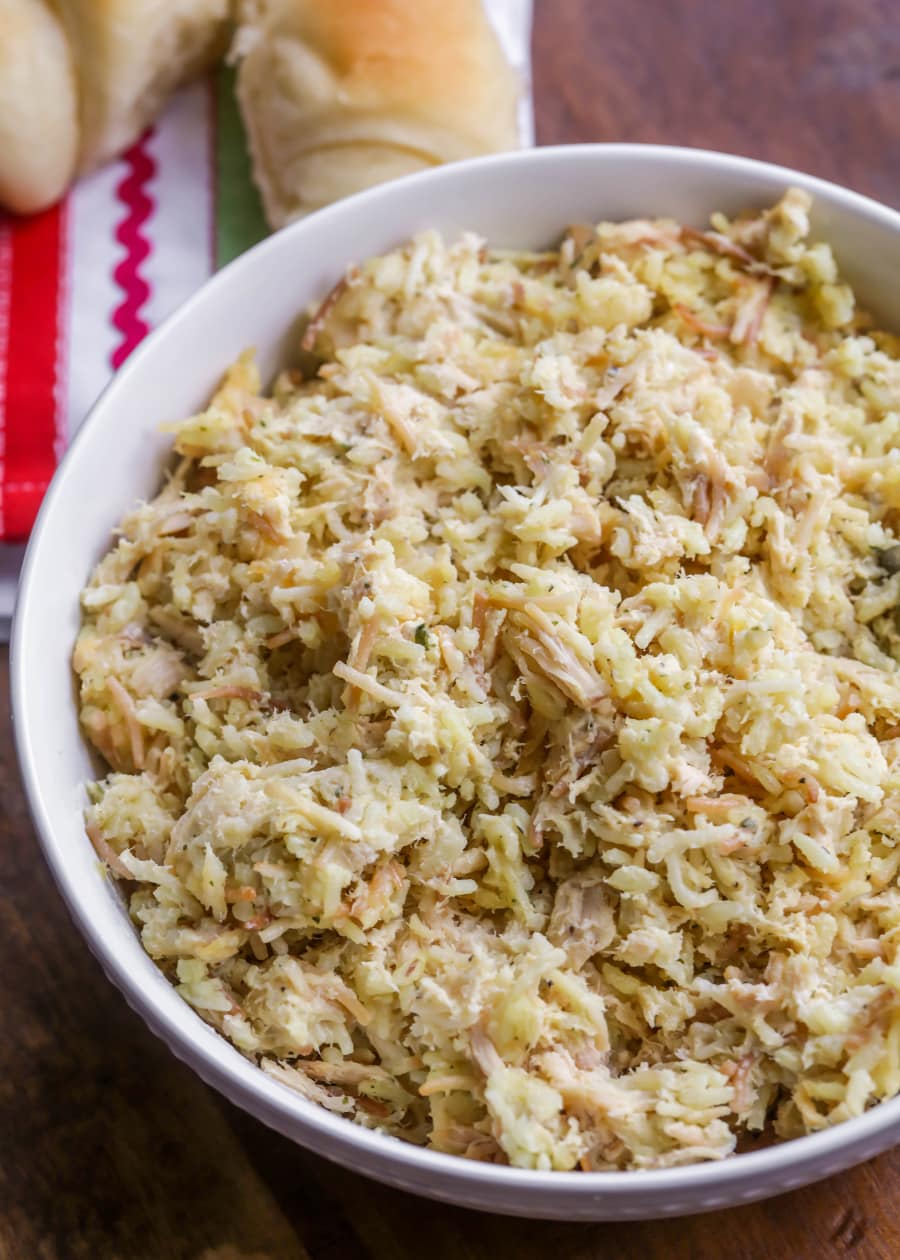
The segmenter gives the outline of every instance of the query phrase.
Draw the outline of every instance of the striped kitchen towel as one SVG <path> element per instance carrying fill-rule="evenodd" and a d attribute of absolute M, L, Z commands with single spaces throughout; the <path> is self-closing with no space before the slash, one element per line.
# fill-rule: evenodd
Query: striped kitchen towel
<path fill-rule="evenodd" d="M 118 160 L 80 182 L 60 205 L 32 218 L 0 218 L 0 636 L 11 614 L 22 547 L 61 453 L 104 385 L 142 339 L 200 286 L 212 272 L 260 239 L 267 231 L 250 173 L 244 135 L 233 92 L 233 71 L 223 66 L 212 79 L 182 90 L 155 127 Z M 487 0 L 486 6 L 511 61 L 522 73 L 520 131 L 524 145 L 533 142 L 529 63 L 531 0 Z"/>
<path fill-rule="evenodd" d="M 70 437 L 107 381 L 145 335 L 205 281 L 214 269 L 262 237 L 266 229 L 252 182 L 227 68 L 215 78 L 181 92 L 159 123 L 117 161 L 81 181 L 65 201 L 38 216 L 0 221 L 0 528 L 1 538 L 14 541 L 26 537 L 54 468 Z"/>

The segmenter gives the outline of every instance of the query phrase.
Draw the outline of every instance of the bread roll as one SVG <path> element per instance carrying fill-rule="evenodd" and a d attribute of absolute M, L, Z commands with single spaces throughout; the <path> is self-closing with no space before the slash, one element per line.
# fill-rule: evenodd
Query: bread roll
<path fill-rule="evenodd" d="M 76 161 L 78 139 L 76 86 L 69 46 L 58 19 L 46 0 L 0 0 L 0 204 L 19 213 L 29 213 L 45 208 L 60 197 L 72 177 Z"/>
<path fill-rule="evenodd" d="M 157 116 L 173 89 L 200 73 L 224 51 L 231 0 L 57 0 L 76 60 L 80 86 L 80 144 L 78 166 L 83 171 L 101 164 L 130 145 Z"/>
<path fill-rule="evenodd" d="M 517 77 L 506 60 L 480 0 L 242 0 L 233 54 L 239 60 L 238 96 L 267 217 L 273 227 L 364 187 L 447 161 L 516 146 Z"/>

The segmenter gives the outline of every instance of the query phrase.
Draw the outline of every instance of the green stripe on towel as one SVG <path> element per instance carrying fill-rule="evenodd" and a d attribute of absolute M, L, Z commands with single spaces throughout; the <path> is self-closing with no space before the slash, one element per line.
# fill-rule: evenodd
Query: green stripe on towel
<path fill-rule="evenodd" d="M 215 264 L 220 268 L 266 236 L 268 231 L 257 190 L 253 181 L 246 137 L 235 94 L 235 70 L 223 64 L 218 70 L 215 80 L 216 129 L 215 134 Z"/>

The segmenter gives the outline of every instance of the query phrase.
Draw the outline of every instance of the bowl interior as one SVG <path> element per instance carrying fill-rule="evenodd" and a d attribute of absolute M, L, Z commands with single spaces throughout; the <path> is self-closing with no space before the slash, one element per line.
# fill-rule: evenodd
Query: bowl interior
<path fill-rule="evenodd" d="M 814 231 L 832 243 L 847 277 L 887 326 L 900 327 L 900 286 L 892 285 L 886 260 L 900 253 L 900 215 L 852 194 L 782 169 L 719 155 L 642 146 L 594 146 L 543 150 L 446 167 L 362 194 L 283 231 L 238 260 L 209 283 L 134 355 L 96 406 L 51 486 L 29 548 L 15 625 L 13 676 L 16 731 L 26 788 L 45 852 L 72 913 L 104 967 L 153 1027 L 210 1082 L 272 1124 L 333 1157 L 412 1189 L 522 1214 L 606 1217 L 698 1209 L 786 1187 L 787 1168 L 807 1181 L 833 1167 L 839 1151 L 844 1165 L 891 1142 L 886 1130 L 900 1119 L 900 1102 L 887 1104 L 834 1131 L 720 1165 L 645 1174 L 535 1174 L 477 1166 L 409 1148 L 320 1111 L 268 1080 L 206 1026 L 179 998 L 145 955 L 83 832 L 84 780 L 91 776 L 91 762 L 78 728 L 69 656 L 79 625 L 79 593 L 94 563 L 110 545 L 114 525 L 138 500 L 156 491 L 170 442 L 158 426 L 201 409 L 226 365 L 248 346 L 256 346 L 265 376 L 292 357 L 298 312 L 323 296 L 350 263 L 394 246 L 418 230 L 433 226 L 450 235 L 468 228 L 503 246 L 540 247 L 554 241 L 569 222 L 665 215 L 702 227 L 710 212 L 770 204 L 791 184 L 807 187 L 815 198 Z"/>

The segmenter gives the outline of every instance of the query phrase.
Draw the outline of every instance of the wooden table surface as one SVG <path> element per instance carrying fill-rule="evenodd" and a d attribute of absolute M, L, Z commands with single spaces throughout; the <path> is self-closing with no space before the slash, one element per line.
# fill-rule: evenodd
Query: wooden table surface
<path fill-rule="evenodd" d="M 589 1226 L 516 1222 L 427 1203 L 358 1178 L 303 1152 L 222 1101 L 156 1042 L 104 978 L 70 923 L 38 853 L 18 779 L 6 718 L 0 731 L 0 886 L 4 894 L 0 1012 L 0 1260 L 412 1260 L 426 1254 L 430 1260 L 586 1260 L 590 1258 L 771 1260 L 840 1257 L 893 1260 L 900 1256 L 900 1150 L 831 1181 L 760 1205 L 672 1222 Z M 728 150 L 794 165 L 900 206 L 900 4 L 893 0 L 536 0 L 534 78 L 539 142 L 606 140 L 658 141 Z M 0 706 L 7 711 L 5 659 Z"/>

